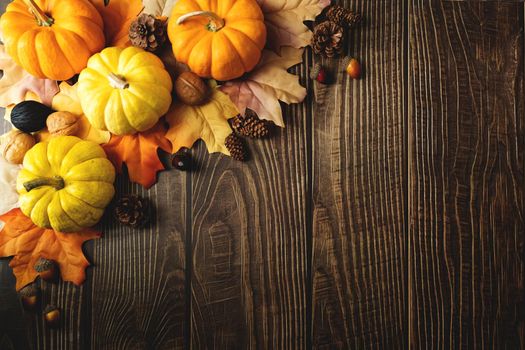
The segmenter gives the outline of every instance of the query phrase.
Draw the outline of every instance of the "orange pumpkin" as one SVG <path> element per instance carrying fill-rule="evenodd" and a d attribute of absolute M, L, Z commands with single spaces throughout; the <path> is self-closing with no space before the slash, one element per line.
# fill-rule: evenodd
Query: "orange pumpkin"
<path fill-rule="evenodd" d="M 85 67 L 90 56 L 104 47 L 105 41 L 102 18 L 94 6 L 87 0 L 15 0 L 7 6 L 6 13 L 0 18 L 0 29 L 2 33 L 7 53 L 21 66 L 31 74 L 37 77 L 58 80 L 66 80 L 78 73 Z"/>
<path fill-rule="evenodd" d="M 253 69 L 259 60 L 266 41 L 266 29 L 262 12 L 259 6 L 255 0 L 195 0 L 179 0 L 174 7 L 168 23 L 168 34 L 174 54 L 177 60 L 188 65 L 192 71 L 202 77 L 210 77 L 222 81 L 234 79 Z"/>

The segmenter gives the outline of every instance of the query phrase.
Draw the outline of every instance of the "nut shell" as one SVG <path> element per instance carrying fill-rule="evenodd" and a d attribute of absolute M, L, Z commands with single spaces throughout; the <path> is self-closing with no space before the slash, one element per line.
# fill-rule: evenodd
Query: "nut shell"
<path fill-rule="evenodd" d="M 63 136 L 76 135 L 80 129 L 79 120 L 78 116 L 69 112 L 58 111 L 60 112 L 55 112 L 48 116 L 46 123 L 49 133 L 53 136 Z"/>
<path fill-rule="evenodd" d="M 175 92 L 179 100 L 185 104 L 190 105 L 200 105 L 204 103 L 208 97 L 209 92 L 209 88 L 203 80 L 199 76 L 192 72 L 183 72 L 178 77 L 175 82 Z"/>
<path fill-rule="evenodd" d="M 33 147 L 36 142 L 34 138 L 31 134 L 25 133 L 19 130 L 14 129 L 7 134 L 3 143 L 2 148 L 2 155 L 9 163 L 16 164 L 21 164 L 27 151 Z"/>

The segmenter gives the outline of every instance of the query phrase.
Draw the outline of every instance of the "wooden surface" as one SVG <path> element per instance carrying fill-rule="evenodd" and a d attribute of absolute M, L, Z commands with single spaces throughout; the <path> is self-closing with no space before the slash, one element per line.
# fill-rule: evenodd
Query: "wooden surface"
<path fill-rule="evenodd" d="M 341 61 L 325 58 L 321 61 L 337 73 L 337 83 L 323 87 L 306 80 L 309 66 L 320 60 L 307 52 L 304 64 L 294 69 L 310 92 L 305 103 L 285 108 L 287 127 L 268 140 L 249 142 L 252 160 L 243 164 L 219 155 L 208 155 L 201 142 L 193 148 L 194 172 L 162 172 L 157 185 L 147 191 L 121 177 L 117 182 L 118 194 L 136 193 L 151 199 L 156 209 L 153 224 L 138 231 L 117 226 L 108 214 L 100 227 L 105 237 L 84 246 L 93 265 L 82 288 L 65 283 L 43 286 L 44 304 L 53 303 L 63 308 L 64 324 L 60 330 L 47 330 L 39 315 L 24 314 L 14 290 L 14 280 L 7 259 L 0 260 L 0 349 L 369 349 L 435 349 L 525 349 L 524 260 L 525 110 L 524 71 L 524 6 L 522 2 L 460 2 L 416 0 L 346 0 L 345 5 L 362 13 L 366 22 L 352 33 L 348 52 L 360 58 L 364 65 L 364 78 L 353 82 L 342 73 Z"/>

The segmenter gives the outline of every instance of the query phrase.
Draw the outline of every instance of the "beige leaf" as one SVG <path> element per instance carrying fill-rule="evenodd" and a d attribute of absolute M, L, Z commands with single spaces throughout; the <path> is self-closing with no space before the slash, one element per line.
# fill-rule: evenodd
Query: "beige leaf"
<path fill-rule="evenodd" d="M 144 10 L 145 13 L 157 16 L 161 16 L 168 17 L 171 15 L 171 11 L 177 0 L 143 0 Z"/>
<path fill-rule="evenodd" d="M 16 164 L 12 164 L 6 161 L 4 157 L 0 155 L 0 192 L 2 195 L 2 199 L 0 202 L 0 215 L 4 214 L 13 209 L 19 207 L 18 200 L 18 193 L 16 190 L 16 181 L 21 165 Z M 0 141 L 0 145 L 3 143 Z M 0 148 L 4 148 L 2 145 Z M 2 135 L 1 140 L 4 135 Z"/>
<path fill-rule="evenodd" d="M 3 76 L 0 80 L 0 107 L 6 107 L 11 104 L 15 104 L 25 100 L 26 95 L 30 92 L 38 96 L 39 100 L 48 105 L 50 104 L 54 95 L 59 92 L 57 82 L 53 80 L 35 78 L 27 72 L 21 67 L 17 65 L 11 57 L 6 53 L 3 45 L 0 45 L 0 68 L 3 72 Z"/>
<path fill-rule="evenodd" d="M 327 6 L 330 4 L 330 0 L 257 0 L 264 14 L 268 35 L 267 40 L 268 46 L 278 53 L 281 46 L 291 46 L 296 48 L 300 48 L 310 44 L 312 33 L 303 23 L 303 21 L 312 20 Z"/>
<path fill-rule="evenodd" d="M 232 131 L 227 120 L 237 115 L 238 110 L 227 95 L 214 88 L 211 96 L 209 100 L 206 104 L 199 106 L 190 106 L 177 102 L 173 104 L 166 117 L 170 127 L 166 136 L 172 143 L 172 149 L 173 153 L 177 152 L 180 148 L 184 147 L 191 148 L 198 139 L 202 139 L 206 144 L 209 153 L 220 152 L 230 156 L 230 153 L 225 145 L 225 139 Z"/>
<path fill-rule="evenodd" d="M 279 100 L 288 104 L 302 102 L 306 96 L 306 89 L 299 84 L 299 77 L 295 75 L 288 73 L 287 69 L 297 64 L 302 62 L 302 56 L 304 49 L 298 49 L 290 47 L 283 47 L 280 56 L 269 50 L 264 50 L 261 60 L 254 70 L 241 80 L 236 80 L 228 82 L 221 86 L 220 90 L 229 95 L 230 99 L 234 102 L 240 112 L 244 114 L 246 108 L 249 108 L 257 113 L 260 118 L 270 120 L 280 127 L 284 127 L 282 112 Z"/>

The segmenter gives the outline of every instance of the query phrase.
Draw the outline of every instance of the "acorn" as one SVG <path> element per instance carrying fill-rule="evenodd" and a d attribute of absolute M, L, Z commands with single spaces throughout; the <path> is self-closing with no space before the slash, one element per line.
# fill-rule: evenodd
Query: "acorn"
<path fill-rule="evenodd" d="M 31 283 L 20 290 L 19 293 L 24 309 L 28 311 L 34 312 L 38 308 L 40 296 L 40 289 L 35 283 Z"/>
<path fill-rule="evenodd" d="M 351 57 L 349 57 L 345 59 L 344 63 L 345 69 L 350 78 L 354 79 L 358 79 L 361 77 L 361 73 L 362 71 L 360 62 L 355 58 Z"/>
<path fill-rule="evenodd" d="M 310 78 L 319 82 L 320 83 L 324 84 L 328 84 L 330 82 L 330 78 L 328 73 L 324 67 L 319 63 L 316 63 L 311 69 L 310 74 Z"/>
<path fill-rule="evenodd" d="M 186 171 L 190 169 L 191 165 L 191 156 L 188 148 L 183 148 L 180 150 L 172 156 L 171 161 L 173 168 L 183 171 Z"/>
<path fill-rule="evenodd" d="M 48 305 L 44 310 L 44 319 L 46 323 L 47 326 L 51 328 L 58 328 L 60 325 L 61 318 L 60 313 L 60 311 L 56 306 L 52 305 Z"/>
<path fill-rule="evenodd" d="M 50 282 L 56 282 L 58 274 L 58 267 L 56 263 L 52 260 L 47 259 L 43 258 L 39 258 L 34 267 L 34 268 L 39 275 L 41 279 Z"/>

